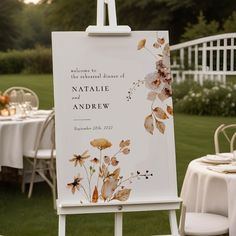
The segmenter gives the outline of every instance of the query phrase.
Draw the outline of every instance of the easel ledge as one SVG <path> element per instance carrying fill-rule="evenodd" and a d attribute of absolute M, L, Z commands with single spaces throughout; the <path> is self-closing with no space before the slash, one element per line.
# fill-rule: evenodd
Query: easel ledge
<path fill-rule="evenodd" d="M 115 219 L 114 236 L 122 236 L 123 212 L 130 212 L 153 211 L 157 211 L 164 210 L 169 212 L 169 218 L 171 233 L 169 236 L 179 236 L 178 227 L 176 216 L 176 210 L 180 208 L 181 198 L 174 198 L 172 199 L 158 200 L 158 202 L 139 202 L 131 204 L 129 203 L 124 203 L 122 204 L 118 203 L 111 205 L 98 204 L 86 205 L 79 204 L 66 202 L 61 202 L 57 201 L 57 212 L 59 216 L 59 236 L 66 236 L 66 215 L 80 214 L 99 213 L 115 213 Z M 161 236 L 167 236 L 169 235 L 158 235 Z"/>
<path fill-rule="evenodd" d="M 57 211 L 58 215 L 65 214 L 77 214 L 98 213 L 106 213 L 127 212 L 149 211 L 166 210 L 175 210 L 180 208 L 181 199 L 179 198 L 172 198 L 174 199 L 169 199 L 159 200 L 151 202 L 151 201 L 148 202 L 140 201 L 133 203 L 115 203 L 111 205 L 104 204 L 100 203 L 88 204 L 82 204 L 74 202 L 59 202 L 57 199 Z"/>

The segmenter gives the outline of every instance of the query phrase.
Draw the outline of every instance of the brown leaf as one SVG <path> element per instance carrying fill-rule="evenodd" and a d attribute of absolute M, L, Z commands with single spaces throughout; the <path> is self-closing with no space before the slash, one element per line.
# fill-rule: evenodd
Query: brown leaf
<path fill-rule="evenodd" d="M 108 156 L 104 156 L 104 163 L 108 165 L 109 163 L 110 165 L 110 157 Z"/>
<path fill-rule="evenodd" d="M 161 94 L 158 94 L 158 98 L 162 101 L 167 100 L 165 99 L 169 98 L 169 96 L 163 93 L 159 93 Z"/>
<path fill-rule="evenodd" d="M 130 140 L 123 140 L 121 141 L 119 146 L 121 147 L 119 148 L 123 148 L 130 145 Z"/>
<path fill-rule="evenodd" d="M 120 161 L 117 161 L 116 157 L 112 157 L 111 160 L 112 167 L 113 166 L 117 166 L 119 162 Z"/>
<path fill-rule="evenodd" d="M 127 201 L 130 195 L 131 189 L 123 189 L 121 190 L 120 190 L 116 193 L 114 195 L 112 199 L 112 200 L 115 199 L 121 201 Z"/>
<path fill-rule="evenodd" d="M 119 179 L 118 181 L 118 179 L 110 178 L 108 179 L 104 182 L 102 187 L 101 190 L 101 196 L 104 201 L 105 201 L 112 196 L 113 193 L 117 187 Z"/>
<path fill-rule="evenodd" d="M 157 95 L 157 93 L 156 92 L 150 91 L 147 96 L 147 99 L 151 101 L 154 101 L 156 99 Z"/>
<path fill-rule="evenodd" d="M 114 179 L 118 179 L 120 174 L 120 168 L 116 168 L 118 169 L 115 169 L 113 173 L 111 175 Z"/>
<path fill-rule="evenodd" d="M 162 120 L 167 119 L 168 119 L 168 117 L 164 110 L 162 108 L 158 107 L 157 107 L 153 109 L 153 111 L 156 117 L 160 119 L 164 119 Z"/>
<path fill-rule="evenodd" d="M 105 177 L 108 175 L 108 171 L 106 165 L 104 164 L 102 164 L 102 169 L 100 166 L 99 171 L 99 177 L 102 177 L 100 178 Z"/>
<path fill-rule="evenodd" d="M 145 47 L 146 41 L 146 39 L 143 39 L 139 41 L 138 44 L 137 49 L 139 50 Z"/>
<path fill-rule="evenodd" d="M 163 51 L 164 55 L 167 55 L 165 56 L 170 57 L 170 48 L 169 44 L 166 44 L 164 47 Z"/>
<path fill-rule="evenodd" d="M 165 43 L 165 39 L 163 38 L 158 38 L 157 41 L 159 44 L 164 44 Z"/>
<path fill-rule="evenodd" d="M 152 115 L 150 115 L 145 118 L 144 126 L 147 131 L 151 134 L 153 134 L 154 128 L 153 122 L 153 118 Z"/>
<path fill-rule="evenodd" d="M 98 199 L 98 191 L 97 186 L 95 186 L 92 197 L 92 201 L 93 203 L 97 203 Z"/>
<path fill-rule="evenodd" d="M 157 42 L 156 41 L 153 45 L 154 48 L 158 48 L 162 46 Z"/>
<path fill-rule="evenodd" d="M 171 115 L 173 116 L 173 108 L 171 106 L 167 106 L 167 112 Z"/>
<path fill-rule="evenodd" d="M 130 149 L 128 148 L 126 148 L 122 150 L 122 153 L 126 155 L 130 153 Z"/>
<path fill-rule="evenodd" d="M 163 135 L 165 131 L 165 124 L 164 123 L 157 120 L 156 121 L 156 127 Z"/>

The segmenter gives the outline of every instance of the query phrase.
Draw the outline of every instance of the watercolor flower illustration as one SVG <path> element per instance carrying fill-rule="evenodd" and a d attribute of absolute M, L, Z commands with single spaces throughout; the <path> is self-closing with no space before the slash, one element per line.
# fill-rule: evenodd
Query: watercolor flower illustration
<path fill-rule="evenodd" d="M 149 73 L 145 76 L 143 80 L 138 80 L 137 82 L 133 82 L 132 87 L 128 91 L 127 101 L 130 101 L 137 88 L 143 85 L 148 89 L 147 100 L 151 102 L 150 110 L 150 114 L 147 115 L 144 120 L 144 129 L 153 136 L 155 128 L 162 134 L 164 134 L 166 129 L 165 121 L 169 119 L 173 114 L 173 109 L 172 105 L 168 105 L 167 101 L 172 95 L 172 90 L 171 85 L 172 79 L 170 69 L 170 49 L 169 45 L 164 38 L 158 38 L 152 45 L 154 52 L 146 46 L 147 40 L 142 38 L 138 43 L 137 50 L 146 50 L 155 60 L 155 71 Z M 162 105 L 155 105 L 160 104 Z"/>
<path fill-rule="evenodd" d="M 90 145 L 94 148 L 98 149 L 98 156 L 92 158 L 90 154 L 88 149 L 80 154 L 73 154 L 71 159 L 68 160 L 73 163 L 75 168 L 78 168 L 79 174 L 75 176 L 73 180 L 66 185 L 71 191 L 74 195 L 76 191 L 81 193 L 81 195 L 85 198 L 87 202 L 94 203 L 101 201 L 105 202 L 109 202 L 115 200 L 122 201 L 126 201 L 129 199 L 132 189 L 132 188 L 127 185 L 131 185 L 133 180 L 142 178 L 147 179 L 153 175 L 147 170 L 142 174 L 139 170 L 134 174 L 133 172 L 125 178 L 122 174 L 121 168 L 119 165 L 120 161 L 118 160 L 124 155 L 128 155 L 130 152 L 130 140 L 122 140 L 120 141 L 118 150 L 112 155 L 107 150 L 112 147 L 112 143 L 108 140 L 104 138 L 98 138 L 90 141 Z"/>

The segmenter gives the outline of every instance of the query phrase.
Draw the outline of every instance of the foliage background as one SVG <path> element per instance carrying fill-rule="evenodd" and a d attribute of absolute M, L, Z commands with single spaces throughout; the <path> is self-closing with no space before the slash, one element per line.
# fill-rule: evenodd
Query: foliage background
<path fill-rule="evenodd" d="M 183 40 L 187 40 L 222 32 L 231 32 L 236 30 L 236 1 L 230 0 L 184 0 L 180 1 L 176 0 L 116 0 L 118 24 L 127 24 L 134 30 L 170 30 L 170 43 L 174 44 Z M 85 30 L 88 25 L 95 24 L 96 18 L 96 0 L 42 0 L 37 4 L 24 4 L 23 0 L 0 0 L 0 51 L 6 51 L 9 49 L 20 49 L 33 48 L 39 45 L 47 47 L 51 47 L 51 31 L 58 30 Z"/>

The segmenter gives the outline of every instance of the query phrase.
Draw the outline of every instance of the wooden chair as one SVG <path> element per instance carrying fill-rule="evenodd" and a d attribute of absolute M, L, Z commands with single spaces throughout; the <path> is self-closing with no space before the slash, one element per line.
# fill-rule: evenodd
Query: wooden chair
<path fill-rule="evenodd" d="M 21 87 L 11 87 L 4 91 L 3 95 L 8 95 L 10 99 L 10 102 L 17 103 L 21 103 L 30 102 L 31 106 L 36 109 L 38 109 L 39 105 L 39 99 L 36 93 L 30 89 L 29 88 Z"/>
<path fill-rule="evenodd" d="M 222 124 L 216 128 L 214 135 L 214 139 L 215 153 L 220 153 L 222 152 L 220 148 L 220 139 L 223 137 L 229 145 L 229 150 L 232 154 L 234 150 L 234 142 L 236 138 L 235 135 L 236 137 L 235 131 L 236 133 L 236 124 L 232 124 L 224 125 L 226 124 Z"/>
<path fill-rule="evenodd" d="M 54 110 L 47 118 L 43 124 L 39 133 L 37 137 L 34 149 L 25 151 L 24 156 L 25 160 L 30 164 L 31 168 L 30 173 L 31 171 L 30 186 L 29 185 L 28 199 L 32 196 L 33 187 L 35 182 L 36 175 L 38 175 L 48 184 L 52 191 L 53 198 L 54 208 L 56 207 L 56 184 L 55 161 L 56 154 L 55 147 L 55 127 Z M 49 140 L 49 147 L 46 149 L 42 147 L 43 140 L 45 139 L 47 135 L 50 135 Z M 25 176 L 26 170 L 23 170 L 23 174 L 22 189 L 24 189 L 24 186 L 26 182 Z"/>
<path fill-rule="evenodd" d="M 182 204 L 181 217 L 180 216 L 179 232 L 180 236 L 184 236 L 188 235 L 195 236 L 205 236 L 218 235 L 222 235 L 228 233 L 229 229 L 229 225 L 228 218 L 224 216 L 216 214 L 205 213 L 191 212 L 186 212 L 186 206 Z"/>

